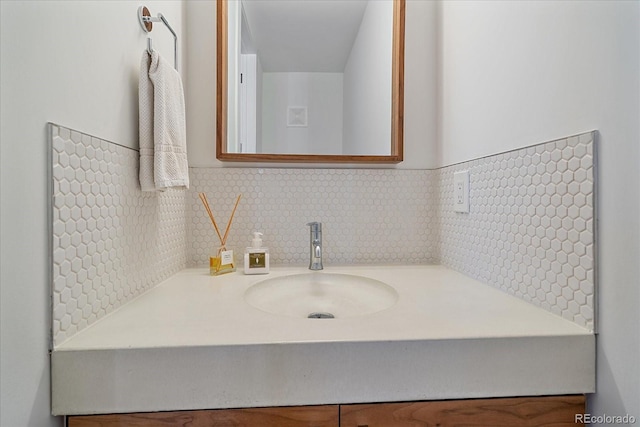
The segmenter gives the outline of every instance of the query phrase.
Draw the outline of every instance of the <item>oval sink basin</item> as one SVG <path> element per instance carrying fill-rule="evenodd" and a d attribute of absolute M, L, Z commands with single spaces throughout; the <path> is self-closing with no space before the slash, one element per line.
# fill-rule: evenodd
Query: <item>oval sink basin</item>
<path fill-rule="evenodd" d="M 360 316 L 370 314 L 384 310 L 394 305 L 398 298 L 398 294 L 394 288 L 380 281 L 364 277 L 352 275 L 318 272 L 291 275 L 267 279 L 259 282 L 247 289 L 244 296 L 246 302 L 254 307 L 267 312 L 280 315 L 302 318 L 342 318 Z"/>

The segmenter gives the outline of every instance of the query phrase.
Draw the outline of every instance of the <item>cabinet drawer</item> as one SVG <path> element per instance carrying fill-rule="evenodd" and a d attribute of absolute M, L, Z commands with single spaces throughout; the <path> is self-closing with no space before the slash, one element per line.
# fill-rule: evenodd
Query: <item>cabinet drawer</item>
<path fill-rule="evenodd" d="M 332 427 L 337 427 L 339 423 L 339 409 L 338 405 L 322 406 L 284 407 L 215 410 L 182 411 L 149 413 L 119 414 L 84 416 L 72 416 L 68 418 L 68 427 L 179 427 L 185 426 L 194 427 Z"/>
<path fill-rule="evenodd" d="M 416 427 L 425 426 L 452 427 L 456 426 L 527 427 L 541 426 L 566 427 L 584 425 L 576 422 L 575 414 L 585 414 L 585 396 L 552 396 L 546 397 L 502 398 L 397 403 L 341 405 L 341 427 Z"/>

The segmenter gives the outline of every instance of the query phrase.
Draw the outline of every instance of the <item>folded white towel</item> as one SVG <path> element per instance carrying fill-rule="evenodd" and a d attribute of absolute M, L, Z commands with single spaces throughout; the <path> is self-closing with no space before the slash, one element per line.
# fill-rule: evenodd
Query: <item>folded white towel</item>
<path fill-rule="evenodd" d="M 146 51 L 144 51 L 142 57 L 139 76 L 139 144 L 140 160 L 139 177 L 142 191 L 156 191 L 154 180 L 154 148 L 153 125 L 153 103 L 154 99 L 153 94 L 153 85 L 149 77 L 149 67 L 151 63 L 151 55 Z M 157 52 L 152 53 L 157 56 Z"/>
<path fill-rule="evenodd" d="M 140 148 L 140 169 L 139 174 L 142 191 L 150 191 L 163 190 L 169 187 L 189 187 L 189 181 L 186 143 L 185 104 L 182 83 L 179 73 L 154 51 L 150 54 L 145 50 L 142 57 L 139 81 L 139 126 Z"/>

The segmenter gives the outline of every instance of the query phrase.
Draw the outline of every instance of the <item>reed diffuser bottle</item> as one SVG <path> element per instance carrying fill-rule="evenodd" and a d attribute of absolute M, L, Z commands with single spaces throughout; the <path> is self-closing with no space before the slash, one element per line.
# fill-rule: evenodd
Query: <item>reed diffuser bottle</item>
<path fill-rule="evenodd" d="M 210 275 L 215 276 L 236 271 L 236 266 L 233 251 L 226 247 L 226 243 L 234 216 L 240 200 L 241 195 L 238 196 L 225 231 L 224 235 L 221 234 L 214 216 L 211 210 L 207 199 L 205 193 L 199 193 L 199 196 L 209 216 L 215 231 L 220 241 L 220 246 L 210 254 Z"/>
<path fill-rule="evenodd" d="M 233 250 L 228 250 L 225 246 L 221 246 L 210 255 L 210 275 L 215 276 L 226 273 L 235 272 L 237 268 L 236 267 Z"/>

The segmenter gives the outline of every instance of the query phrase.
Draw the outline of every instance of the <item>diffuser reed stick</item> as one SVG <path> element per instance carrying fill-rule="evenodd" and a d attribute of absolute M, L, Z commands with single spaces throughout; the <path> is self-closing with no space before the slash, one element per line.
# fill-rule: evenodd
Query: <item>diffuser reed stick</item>
<path fill-rule="evenodd" d="M 199 197 L 201 200 L 209 216 L 215 230 L 222 244 L 223 239 L 213 214 L 211 210 L 205 193 L 199 193 Z"/>
<path fill-rule="evenodd" d="M 222 244 L 225 245 L 231 226 L 238 205 L 242 195 L 240 193 L 237 198 L 235 205 L 230 217 L 229 222 L 225 231 L 224 237 L 222 239 Z"/>

